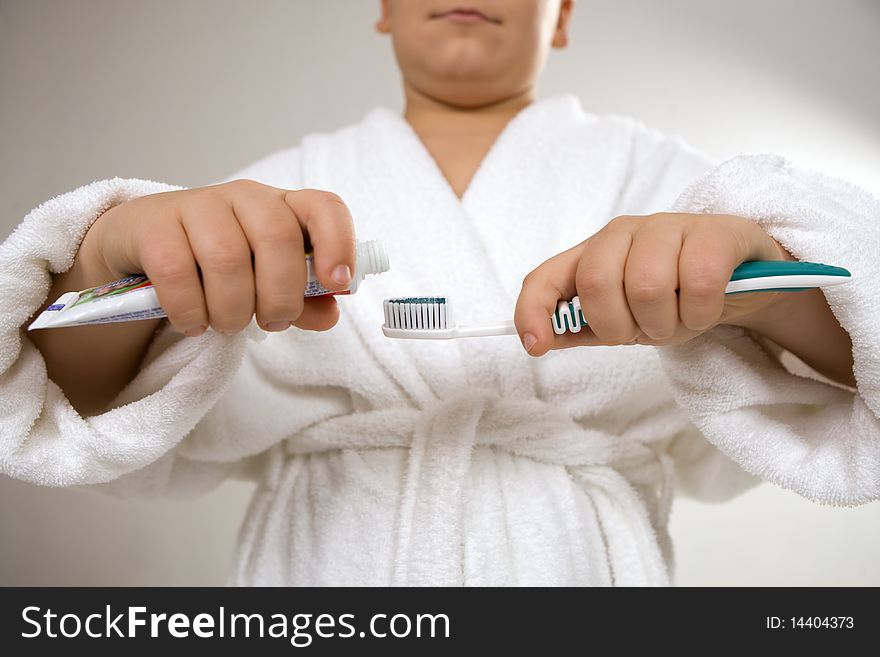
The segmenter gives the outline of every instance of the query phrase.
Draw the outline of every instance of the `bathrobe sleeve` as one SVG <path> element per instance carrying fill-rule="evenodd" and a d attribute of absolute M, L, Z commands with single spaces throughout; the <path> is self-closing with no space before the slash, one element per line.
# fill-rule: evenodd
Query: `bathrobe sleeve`
<path fill-rule="evenodd" d="M 853 275 L 852 282 L 822 290 L 833 313 L 852 339 L 856 386 L 854 390 L 822 381 L 819 376 L 804 376 L 787 367 L 750 332 L 737 327 L 720 326 L 683 345 L 657 348 L 676 401 L 706 438 L 749 473 L 828 505 L 855 505 L 880 498 L 880 284 L 880 201 L 865 191 L 834 178 L 796 168 L 781 157 L 771 155 L 743 156 L 724 162 L 693 182 L 673 205 L 674 211 L 737 215 L 754 220 L 796 258 L 846 267 Z"/>
<path fill-rule="evenodd" d="M 50 200 L 32 211 L 0 247 L 0 291 L 6 307 L 0 315 L 0 473 L 41 485 L 60 486 L 113 483 L 119 493 L 137 489 L 164 494 L 177 483 L 185 493 L 208 489 L 243 468 L 242 458 L 255 453 L 255 447 L 242 451 L 217 449 L 208 460 L 187 459 L 183 445 L 207 412 L 215 406 L 240 372 L 248 347 L 265 335 L 253 325 L 239 336 L 224 336 L 211 331 L 196 339 L 183 339 L 168 328 L 158 331 L 138 375 L 103 413 L 89 417 L 81 417 L 48 376 L 42 355 L 26 337 L 26 320 L 46 301 L 52 274 L 65 271 L 71 266 L 82 239 L 92 222 L 109 208 L 136 197 L 180 188 L 148 181 L 115 179 L 97 182 Z M 298 153 L 294 149 L 274 155 L 237 175 L 281 186 L 297 184 Z M 216 424 L 211 429 L 223 432 Z"/>

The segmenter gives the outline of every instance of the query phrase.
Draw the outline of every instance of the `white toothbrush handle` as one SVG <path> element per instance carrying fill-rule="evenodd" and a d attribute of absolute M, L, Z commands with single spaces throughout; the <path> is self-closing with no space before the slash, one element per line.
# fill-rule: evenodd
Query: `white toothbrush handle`
<path fill-rule="evenodd" d="M 510 320 L 491 325 L 483 326 L 463 326 L 455 328 L 455 337 L 478 337 L 491 336 L 514 335 L 517 333 L 513 320 Z"/>

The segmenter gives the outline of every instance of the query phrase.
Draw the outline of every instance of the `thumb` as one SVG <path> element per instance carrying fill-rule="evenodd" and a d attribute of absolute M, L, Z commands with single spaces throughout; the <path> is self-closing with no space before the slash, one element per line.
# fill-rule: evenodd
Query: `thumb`
<path fill-rule="evenodd" d="M 552 328 L 551 319 L 560 299 L 570 299 L 577 294 L 575 284 L 576 272 L 584 244 L 582 243 L 549 259 L 534 270 L 525 278 L 516 305 L 514 320 L 518 333 L 525 349 L 531 356 L 542 356 L 553 346 L 555 333 Z"/>

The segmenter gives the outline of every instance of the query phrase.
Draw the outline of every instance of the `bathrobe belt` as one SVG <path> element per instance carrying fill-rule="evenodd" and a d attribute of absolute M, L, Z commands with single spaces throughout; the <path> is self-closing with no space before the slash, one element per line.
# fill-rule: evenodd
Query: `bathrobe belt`
<path fill-rule="evenodd" d="M 334 417 L 312 426 L 285 441 L 285 453 L 295 456 L 345 449 L 408 448 L 409 453 L 399 516 L 397 556 L 395 560 L 394 583 L 410 585 L 452 585 L 460 583 L 461 518 L 472 451 L 475 447 L 489 447 L 540 463 L 563 466 L 573 481 L 590 497 L 601 524 L 617 532 L 615 543 L 624 546 L 618 533 L 625 527 L 631 532 L 628 554 L 632 548 L 643 549 L 644 572 L 633 571 L 632 554 L 614 555 L 614 546 L 609 546 L 612 569 L 616 560 L 625 558 L 628 575 L 644 583 L 666 584 L 666 571 L 652 527 L 657 522 L 664 529 L 670 505 L 671 463 L 662 451 L 645 444 L 582 426 L 556 406 L 538 399 L 508 399 L 469 391 L 466 395 L 445 399 L 423 408 L 395 407 Z M 656 498 L 646 505 L 645 493 L 657 488 Z M 431 568 L 419 569 L 418 563 L 431 562 Z M 639 482 L 658 486 L 638 487 Z M 438 564 L 449 564 L 446 572 Z"/>

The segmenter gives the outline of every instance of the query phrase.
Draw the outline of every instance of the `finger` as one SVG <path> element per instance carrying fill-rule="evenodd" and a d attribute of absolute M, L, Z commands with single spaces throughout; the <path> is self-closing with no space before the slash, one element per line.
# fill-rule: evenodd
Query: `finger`
<path fill-rule="evenodd" d="M 684 326 L 691 330 L 703 331 L 715 325 L 722 315 L 725 302 L 725 289 L 735 268 L 740 262 L 741 256 L 733 238 L 728 233 L 721 231 L 707 223 L 702 223 L 695 226 L 686 233 L 678 263 L 679 277 L 679 315 Z"/>
<path fill-rule="evenodd" d="M 201 196 L 198 203 L 185 210 L 183 214 L 183 223 L 194 255 L 202 273 L 202 282 L 208 309 L 208 316 L 211 326 L 221 333 L 233 334 L 243 330 L 249 323 L 254 313 L 255 293 L 250 247 L 242 229 L 230 206 L 218 196 Z"/>
<path fill-rule="evenodd" d="M 297 328 L 307 330 L 318 331 L 322 331 L 330 329 L 338 322 L 339 316 L 339 310 L 337 302 L 335 298 L 331 296 L 323 296 L 306 299 L 303 307 L 303 311 L 294 324 Z"/>
<path fill-rule="evenodd" d="M 624 275 L 627 258 L 632 242 L 632 234 L 628 226 L 620 229 L 604 229 L 590 238 L 579 264 L 577 274 L 577 290 L 583 312 L 592 333 L 600 344 L 625 344 L 639 334 L 639 329 L 627 303 L 624 286 Z"/>
<path fill-rule="evenodd" d="M 548 260 L 530 273 L 524 280 L 515 308 L 514 321 L 524 347 L 530 355 L 539 356 L 544 354 L 553 346 L 555 335 L 552 328 L 551 319 L 560 299 L 571 299 L 576 293 L 574 282 L 582 245 L 578 245 Z"/>
<path fill-rule="evenodd" d="M 663 340 L 673 336 L 679 323 L 677 290 L 678 286 L 678 263 L 682 239 L 681 229 L 678 224 L 660 217 L 648 218 L 634 235 L 625 268 L 624 281 L 627 302 L 641 332 L 656 340 Z"/>
<path fill-rule="evenodd" d="M 244 193 L 237 196 L 233 203 L 233 209 L 253 253 L 256 297 L 255 302 L 256 315 L 259 325 L 266 330 L 275 331 L 284 330 L 300 317 L 303 310 L 303 298 L 307 275 L 305 260 L 303 233 L 296 216 L 280 196 L 254 190 L 258 193 Z"/>
<path fill-rule="evenodd" d="M 349 210 L 340 197 L 332 193 L 316 190 L 285 191 L 283 197 L 285 202 L 292 210 L 309 239 L 314 252 L 315 273 L 320 283 L 329 290 L 340 290 L 346 288 L 350 283 L 356 267 L 355 231 Z"/>
<path fill-rule="evenodd" d="M 151 232 L 147 239 L 136 240 L 137 248 L 136 258 L 154 286 L 160 304 L 173 327 L 184 334 L 194 337 L 204 332 L 209 323 L 207 308 L 197 266 L 185 232 L 179 220 L 174 220 L 150 228 Z"/>

